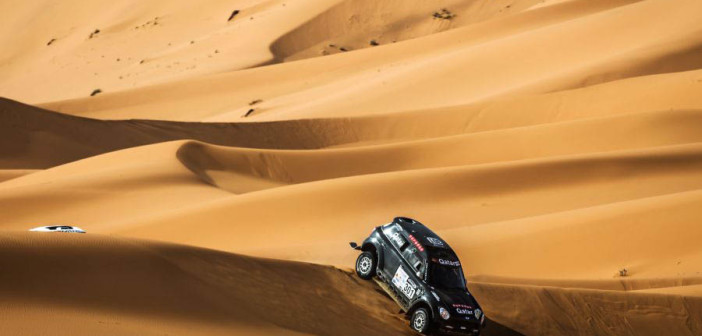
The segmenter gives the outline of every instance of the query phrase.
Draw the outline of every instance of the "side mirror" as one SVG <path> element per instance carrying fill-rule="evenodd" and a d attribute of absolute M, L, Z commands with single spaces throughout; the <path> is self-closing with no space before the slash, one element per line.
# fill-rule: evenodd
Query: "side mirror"
<path fill-rule="evenodd" d="M 361 247 L 357 245 L 358 244 L 354 242 L 350 242 L 349 244 L 351 247 L 352 248 L 356 250 L 361 250 Z"/>

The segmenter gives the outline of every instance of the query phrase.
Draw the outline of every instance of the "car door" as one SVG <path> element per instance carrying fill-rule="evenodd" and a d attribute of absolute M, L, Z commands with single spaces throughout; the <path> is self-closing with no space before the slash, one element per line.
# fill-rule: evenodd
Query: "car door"
<path fill-rule="evenodd" d="M 418 293 L 419 284 L 416 277 L 415 272 L 407 263 L 403 254 L 410 253 L 409 251 L 415 249 L 402 232 L 402 228 L 396 224 L 388 227 L 386 234 L 390 241 L 392 246 L 392 253 L 388 256 L 386 261 L 387 265 L 386 268 L 391 279 L 391 286 L 393 286 L 396 292 L 400 293 L 400 299 L 407 304 L 413 301 L 416 297 Z M 390 259 L 390 263 L 387 263 Z"/>
<path fill-rule="evenodd" d="M 416 247 L 410 244 L 401 251 L 405 263 L 405 267 L 407 267 L 408 279 L 404 285 L 403 291 L 406 295 L 407 299 L 412 302 L 419 298 L 423 281 L 425 277 L 425 263 Z"/>

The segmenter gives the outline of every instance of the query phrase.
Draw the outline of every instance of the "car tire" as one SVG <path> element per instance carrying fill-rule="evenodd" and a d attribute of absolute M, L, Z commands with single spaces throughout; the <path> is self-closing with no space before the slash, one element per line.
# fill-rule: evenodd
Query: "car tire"
<path fill-rule="evenodd" d="M 429 311 L 425 308 L 421 307 L 415 310 L 412 315 L 410 321 L 410 327 L 414 330 L 424 335 L 430 335 L 432 325 Z"/>
<path fill-rule="evenodd" d="M 366 280 L 370 280 L 374 276 L 376 272 L 376 260 L 375 255 L 369 251 L 365 251 L 358 256 L 356 263 L 356 272 L 358 276 L 362 279 Z"/>

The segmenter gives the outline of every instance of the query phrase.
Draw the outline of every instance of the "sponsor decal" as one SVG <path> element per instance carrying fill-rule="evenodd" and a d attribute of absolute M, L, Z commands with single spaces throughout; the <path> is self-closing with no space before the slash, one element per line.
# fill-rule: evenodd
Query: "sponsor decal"
<path fill-rule="evenodd" d="M 403 239 L 399 233 L 395 232 L 396 233 L 392 234 L 390 238 L 391 238 L 396 245 L 396 246 L 401 247 L 405 244 L 405 240 Z"/>
<path fill-rule="evenodd" d="M 455 261 L 444 259 L 438 258 L 440 259 L 434 258 L 432 258 L 432 261 L 436 263 L 438 263 L 442 265 L 458 267 L 460 266 L 460 262 L 456 260 L 457 261 Z"/>
<path fill-rule="evenodd" d="M 432 245 L 440 247 L 443 247 L 444 245 L 443 241 L 440 239 L 432 237 L 427 237 L 427 239 Z"/>
<path fill-rule="evenodd" d="M 412 242 L 417 248 L 418 250 L 423 252 L 424 250 L 423 246 L 420 244 L 414 236 L 410 234 L 409 237 Z"/>
<path fill-rule="evenodd" d="M 473 313 L 473 311 L 468 309 L 460 308 L 456 308 L 456 312 L 459 314 L 464 315 L 472 315 Z"/>
<path fill-rule="evenodd" d="M 402 266 L 399 266 L 396 272 L 393 277 L 392 282 L 398 288 L 404 285 L 408 279 L 408 275 L 407 274 L 404 270 Z"/>
<path fill-rule="evenodd" d="M 411 280 L 410 280 L 408 275 L 405 271 L 402 266 L 399 266 L 394 276 L 393 277 L 392 282 L 407 298 L 411 299 L 415 296 L 417 289 L 416 284 Z"/>
<path fill-rule="evenodd" d="M 452 304 L 452 307 L 454 307 L 456 312 L 459 314 L 464 315 L 473 315 L 473 307 L 469 305 L 461 304 Z"/>

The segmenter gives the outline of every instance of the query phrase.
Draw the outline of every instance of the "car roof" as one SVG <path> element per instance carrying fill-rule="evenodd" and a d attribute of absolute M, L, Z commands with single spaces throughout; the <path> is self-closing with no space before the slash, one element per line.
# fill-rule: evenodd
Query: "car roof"
<path fill-rule="evenodd" d="M 447 242 L 441 238 L 429 228 L 420 222 L 411 218 L 405 217 L 396 217 L 392 222 L 401 226 L 403 230 L 414 237 L 424 248 L 427 257 L 444 256 L 450 255 L 457 259 L 457 257 Z"/>
<path fill-rule="evenodd" d="M 393 222 L 399 224 L 405 230 L 412 233 L 415 237 L 419 238 L 432 237 L 439 237 L 433 231 L 420 222 L 410 218 L 404 217 L 396 217 Z"/>

